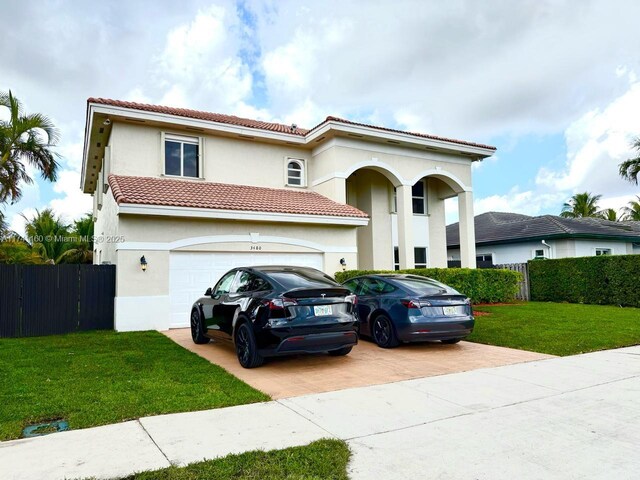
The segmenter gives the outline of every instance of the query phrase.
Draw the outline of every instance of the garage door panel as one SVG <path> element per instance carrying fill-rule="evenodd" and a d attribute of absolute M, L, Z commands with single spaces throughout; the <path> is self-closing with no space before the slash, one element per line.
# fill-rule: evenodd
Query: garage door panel
<path fill-rule="evenodd" d="M 256 252 L 170 252 L 170 277 L 169 282 L 171 310 L 171 328 L 189 327 L 189 316 L 191 307 L 194 301 L 203 296 L 208 287 L 213 287 L 225 272 L 233 268 L 249 266 L 266 265 L 281 265 L 306 266 L 323 270 L 323 255 L 319 253 L 278 253 Z"/>

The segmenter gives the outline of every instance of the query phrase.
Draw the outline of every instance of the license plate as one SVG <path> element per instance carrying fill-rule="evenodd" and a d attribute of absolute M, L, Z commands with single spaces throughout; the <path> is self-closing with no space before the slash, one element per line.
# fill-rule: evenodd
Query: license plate
<path fill-rule="evenodd" d="M 458 307 L 456 306 L 445 306 L 444 305 L 443 310 L 444 315 L 449 316 L 458 315 L 459 313 Z"/>
<path fill-rule="evenodd" d="M 330 315 L 332 314 L 332 310 L 331 305 L 322 305 L 320 306 L 314 306 L 314 315 L 317 316 L 323 316 Z"/>

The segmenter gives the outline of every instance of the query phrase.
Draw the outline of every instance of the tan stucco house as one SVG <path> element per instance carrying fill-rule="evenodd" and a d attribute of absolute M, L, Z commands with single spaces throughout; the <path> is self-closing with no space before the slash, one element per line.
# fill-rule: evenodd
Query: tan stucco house
<path fill-rule="evenodd" d="M 117 330 L 163 329 L 187 326 L 191 304 L 229 268 L 253 264 L 290 264 L 311 266 L 332 274 L 342 268 L 382 269 L 447 266 L 447 252 L 444 199 L 458 196 L 461 265 L 475 267 L 471 163 L 493 155 L 495 147 L 468 142 L 383 128 L 330 117 L 312 129 L 197 111 L 97 98 L 88 99 L 81 189 L 94 196 L 95 242 L 94 262 L 116 264 L 115 326 Z M 140 265 L 142 256 L 147 263 L 144 272 Z"/>

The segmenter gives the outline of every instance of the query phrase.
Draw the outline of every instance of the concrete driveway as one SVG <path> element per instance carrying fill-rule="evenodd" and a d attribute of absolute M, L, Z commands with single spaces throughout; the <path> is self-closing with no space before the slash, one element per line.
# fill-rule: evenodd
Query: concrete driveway
<path fill-rule="evenodd" d="M 241 367 L 231 344 L 224 342 L 212 342 L 206 345 L 197 345 L 192 342 L 189 329 L 177 329 L 163 332 L 178 344 L 220 366 L 252 386 L 276 399 L 340 390 L 349 388 L 383 384 L 420 378 L 545 359 L 553 356 L 525 351 L 466 342 L 453 345 L 445 345 L 439 342 L 409 344 L 393 349 L 382 349 L 370 341 L 362 340 L 346 357 L 333 357 L 323 354 L 273 358 L 259 368 L 248 370 Z"/>

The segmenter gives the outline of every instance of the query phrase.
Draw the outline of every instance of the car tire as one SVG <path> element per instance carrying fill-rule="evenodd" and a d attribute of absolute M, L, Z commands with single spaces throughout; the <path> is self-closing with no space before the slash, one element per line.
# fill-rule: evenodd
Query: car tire
<path fill-rule="evenodd" d="M 457 338 L 453 339 L 448 339 L 442 340 L 440 341 L 444 344 L 454 344 L 458 343 L 463 339 Z"/>
<path fill-rule="evenodd" d="M 248 323 L 244 322 L 237 329 L 235 333 L 234 341 L 236 349 L 236 353 L 240 364 L 245 368 L 256 368 L 263 364 L 264 359 L 258 352 L 255 336 L 252 328 Z"/>
<path fill-rule="evenodd" d="M 373 321 L 372 328 L 372 338 L 379 347 L 384 348 L 393 348 L 398 346 L 400 342 L 397 337 L 394 326 L 388 316 L 380 313 Z"/>
<path fill-rule="evenodd" d="M 191 326 L 191 333 L 192 339 L 195 344 L 206 344 L 210 342 L 210 339 L 204 335 L 204 330 L 203 328 L 201 316 L 198 310 L 194 309 L 191 314 L 191 320 L 190 324 Z"/>
<path fill-rule="evenodd" d="M 334 356 L 344 356 L 348 354 L 352 351 L 353 346 L 347 346 L 349 347 L 344 347 L 336 350 L 328 351 L 329 355 Z"/>

